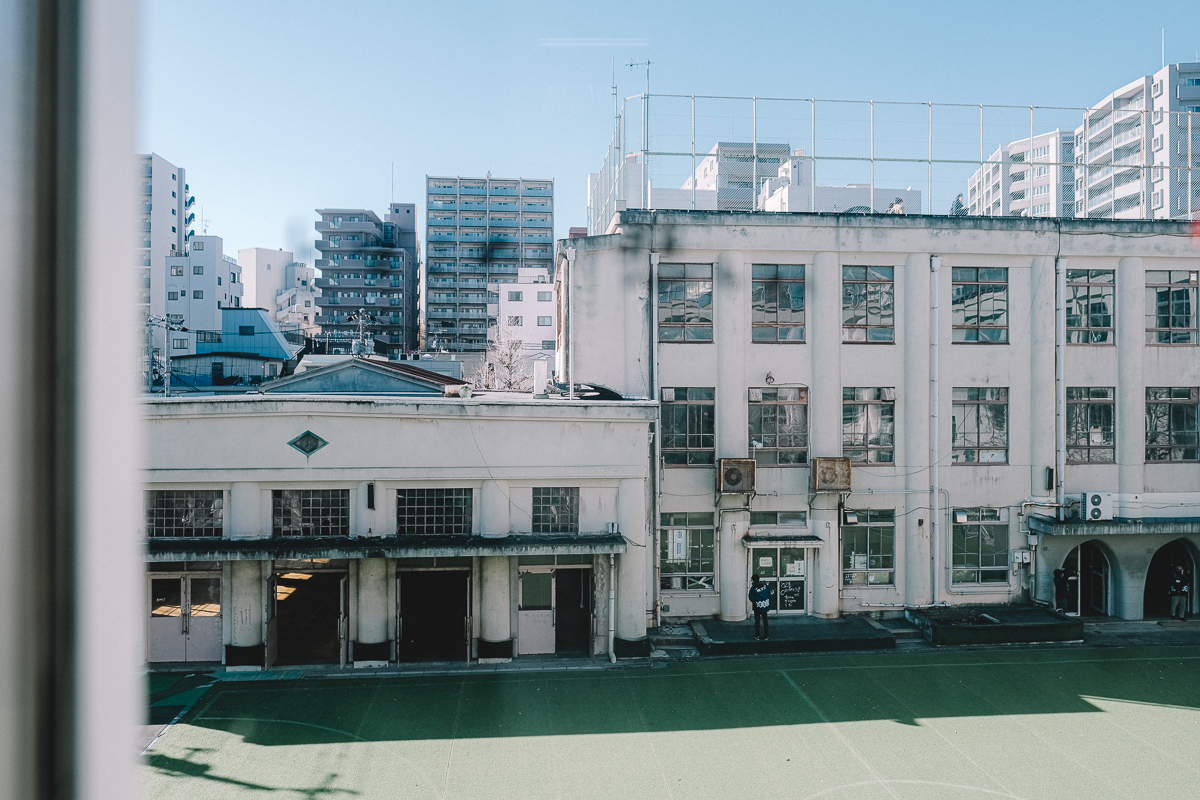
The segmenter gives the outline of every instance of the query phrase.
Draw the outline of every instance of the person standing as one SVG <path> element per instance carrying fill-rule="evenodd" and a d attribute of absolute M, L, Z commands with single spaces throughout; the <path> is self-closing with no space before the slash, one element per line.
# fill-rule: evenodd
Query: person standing
<path fill-rule="evenodd" d="M 771 594 L 771 588 L 755 573 L 751 578 L 751 586 L 748 595 L 754 612 L 755 640 L 769 640 L 769 627 L 768 616 Z M 762 636 L 759 635 L 759 628 L 760 618 L 762 622 Z"/>
<path fill-rule="evenodd" d="M 1068 601 L 1069 589 L 1069 583 L 1064 569 L 1055 569 L 1053 573 L 1053 579 L 1055 591 L 1055 610 L 1062 612 L 1066 610 Z"/>
<path fill-rule="evenodd" d="M 1182 564 L 1177 564 L 1169 585 L 1170 603 L 1170 616 L 1175 619 L 1185 620 L 1189 605 L 1190 593 L 1190 577 Z"/>
<path fill-rule="evenodd" d="M 959 193 L 952 203 L 949 213 L 950 216 L 967 216 L 967 210 L 963 203 L 963 194 Z"/>

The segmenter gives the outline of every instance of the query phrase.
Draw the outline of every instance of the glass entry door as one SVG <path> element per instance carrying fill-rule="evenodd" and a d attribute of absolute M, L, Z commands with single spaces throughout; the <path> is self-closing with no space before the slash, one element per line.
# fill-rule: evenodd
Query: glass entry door
<path fill-rule="evenodd" d="M 148 662 L 220 661 L 222 648 L 221 583 L 219 576 L 183 574 L 150 578 L 150 616 L 148 630 Z"/>
<path fill-rule="evenodd" d="M 551 570 L 520 571 L 518 625 L 518 655 L 555 653 L 556 638 L 555 633 L 555 572 Z"/>
<path fill-rule="evenodd" d="M 807 609 L 806 596 L 806 558 L 807 550 L 803 548 L 752 548 L 749 567 L 750 575 L 758 574 L 771 589 L 771 601 L 770 609 L 782 613 L 805 613 Z"/>

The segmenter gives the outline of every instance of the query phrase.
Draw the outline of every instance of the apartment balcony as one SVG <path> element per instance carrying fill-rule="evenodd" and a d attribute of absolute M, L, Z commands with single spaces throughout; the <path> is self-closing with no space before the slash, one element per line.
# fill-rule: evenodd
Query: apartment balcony
<path fill-rule="evenodd" d="M 458 189 L 455 187 L 427 187 L 427 195 L 432 196 L 437 195 L 441 196 L 446 195 L 454 196 L 458 194 Z"/>
<path fill-rule="evenodd" d="M 488 193 L 489 196 L 505 197 L 516 197 L 520 195 L 517 187 L 494 186 L 489 188 Z"/>
<path fill-rule="evenodd" d="M 459 221 L 460 227 L 478 227 L 482 228 L 486 226 L 486 218 L 482 216 L 467 216 L 463 215 Z"/>
<path fill-rule="evenodd" d="M 520 258 L 520 250 L 515 248 L 497 248 L 492 250 L 491 257 L 496 258 Z"/>
<path fill-rule="evenodd" d="M 516 265 L 502 264 L 492 264 L 488 266 L 488 273 L 492 275 L 501 274 L 514 275 L 518 273 L 518 268 Z"/>
<path fill-rule="evenodd" d="M 519 220 L 515 219 L 509 219 L 491 218 L 488 223 L 490 227 L 509 227 L 514 228 L 519 227 Z"/>
<path fill-rule="evenodd" d="M 485 241 L 485 234 L 481 232 L 460 232 L 458 239 L 461 242 L 479 242 L 481 243 Z"/>
<path fill-rule="evenodd" d="M 509 243 L 515 243 L 519 241 L 519 236 L 515 233 L 507 233 L 491 232 L 488 238 L 490 242 Z"/>
<path fill-rule="evenodd" d="M 482 186 L 470 186 L 465 185 L 460 186 L 459 193 L 461 195 L 484 196 L 487 194 L 486 187 Z"/>
<path fill-rule="evenodd" d="M 522 226 L 526 228 L 553 228 L 553 222 L 549 220 L 535 220 L 527 219 L 522 222 Z"/>
<path fill-rule="evenodd" d="M 432 242 L 440 241 L 453 242 L 458 240 L 457 236 L 454 232 L 436 233 L 431 232 L 427 236 L 427 241 Z"/>
<path fill-rule="evenodd" d="M 426 264 L 426 271 L 431 274 L 438 273 L 455 273 L 458 271 L 458 267 L 453 264 Z"/>
<path fill-rule="evenodd" d="M 444 211 L 457 210 L 458 204 L 453 200 L 434 200 L 430 199 L 427 203 L 427 210 L 432 211 Z"/>
<path fill-rule="evenodd" d="M 529 244 L 544 244 L 548 246 L 551 242 L 551 237 L 547 234 L 527 234 L 522 237 L 522 242 Z"/>
<path fill-rule="evenodd" d="M 529 197 L 552 197 L 553 190 L 549 188 L 526 187 L 521 191 L 522 196 Z"/>
<path fill-rule="evenodd" d="M 485 201 L 463 200 L 459 204 L 459 209 L 466 211 L 487 211 L 487 204 Z"/>
<path fill-rule="evenodd" d="M 315 222 L 315 230 L 319 232 L 326 232 L 339 231 L 343 233 L 369 233 L 382 238 L 382 229 L 374 223 L 369 221 L 357 222 L 343 221 L 339 223 L 331 219 L 323 219 Z"/>
<path fill-rule="evenodd" d="M 523 211 L 529 211 L 541 213 L 548 213 L 552 211 L 552 202 L 547 201 L 543 203 L 522 203 L 521 207 Z"/>

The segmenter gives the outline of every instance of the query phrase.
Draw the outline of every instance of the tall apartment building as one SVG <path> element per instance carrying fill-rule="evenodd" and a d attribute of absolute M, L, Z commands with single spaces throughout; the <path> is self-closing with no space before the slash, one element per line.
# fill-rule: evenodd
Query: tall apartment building
<path fill-rule="evenodd" d="M 550 272 L 553 249 L 553 180 L 496 179 L 489 176 L 482 178 L 440 177 L 427 176 L 427 199 L 425 348 L 457 352 L 487 349 L 489 325 L 496 325 L 496 316 L 488 313 L 488 284 L 516 283 L 520 268 L 535 268 Z"/>
<path fill-rule="evenodd" d="M 237 260 L 223 254 L 223 240 L 216 236 L 193 236 L 186 254 L 169 255 L 165 259 L 165 316 L 170 322 L 188 329 L 185 333 L 172 332 L 167 334 L 171 339 L 170 351 L 189 352 L 198 331 L 222 331 L 222 309 L 242 307 L 243 290 L 240 267 Z M 163 328 L 155 328 L 156 333 Z"/>
<path fill-rule="evenodd" d="M 317 309 L 316 298 L 319 294 L 315 284 L 315 268 L 294 261 L 293 252 L 260 248 L 239 249 L 238 262 L 243 267 L 244 292 L 243 305 L 266 309 L 275 321 L 286 327 L 301 328 L 310 333 L 316 333 L 320 330 L 316 321 Z"/>
<path fill-rule="evenodd" d="M 1200 211 L 1200 177 L 1183 167 L 1200 165 L 1200 63 L 1180 63 L 1167 66 L 1152 75 L 1140 78 L 1117 90 L 1089 109 L 1082 125 L 1076 131 L 1078 162 L 1087 168 L 1077 170 L 1075 194 L 1076 217 L 1180 219 L 1194 218 Z"/>
<path fill-rule="evenodd" d="M 968 180 L 968 193 L 964 205 L 971 216 L 1075 217 L 1075 134 L 1056 131 L 1033 136 L 1032 143 L 1028 137 L 1000 146 Z"/>
<path fill-rule="evenodd" d="M 368 328 L 373 334 L 375 353 L 394 359 L 416 348 L 418 339 L 419 249 L 416 234 L 415 203 L 391 203 L 383 221 L 368 209 L 317 209 L 321 219 L 314 225 L 322 237 L 314 243 L 320 255 L 315 264 L 322 274 L 315 282 L 321 293 L 315 299 L 318 311 L 316 320 L 324 336 L 352 338 L 358 332 L 358 323 L 352 320 L 356 312 L 365 312 L 375 320 Z"/>
<path fill-rule="evenodd" d="M 196 199 L 189 193 L 185 170 L 154 153 L 138 156 L 136 175 L 139 218 L 137 224 L 137 245 L 134 256 L 135 268 L 138 272 L 136 304 L 143 314 L 163 316 L 168 313 L 166 302 L 166 259 L 170 256 L 185 253 L 192 232 L 189 227 L 195 216 L 192 210 Z M 161 349 L 163 342 L 162 329 L 155 329 L 155 349 Z"/>

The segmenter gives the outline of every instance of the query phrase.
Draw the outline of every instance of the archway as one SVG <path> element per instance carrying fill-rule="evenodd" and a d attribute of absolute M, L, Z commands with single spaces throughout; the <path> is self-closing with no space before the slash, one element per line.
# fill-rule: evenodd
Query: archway
<path fill-rule="evenodd" d="M 1185 539 L 1178 539 L 1163 546 L 1155 553 L 1147 570 L 1144 594 L 1144 607 L 1143 618 L 1169 618 L 1169 606 L 1170 602 L 1168 586 L 1176 566 L 1181 563 L 1192 580 L 1194 594 L 1195 588 L 1195 561 Z"/>
<path fill-rule="evenodd" d="M 1111 572 L 1108 558 L 1095 541 L 1087 541 L 1069 551 L 1062 566 L 1068 580 L 1068 593 L 1064 611 L 1073 616 L 1105 616 L 1111 614 Z"/>

